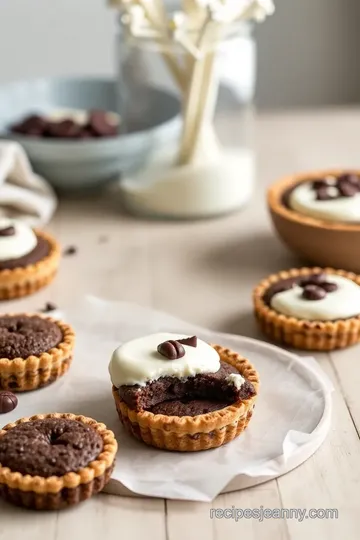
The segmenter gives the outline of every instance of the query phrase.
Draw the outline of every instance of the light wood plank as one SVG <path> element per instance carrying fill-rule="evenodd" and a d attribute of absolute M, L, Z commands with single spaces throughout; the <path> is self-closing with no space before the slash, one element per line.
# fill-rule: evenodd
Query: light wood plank
<path fill-rule="evenodd" d="M 277 479 L 283 506 L 287 508 L 326 509 L 338 509 L 338 519 L 307 519 L 300 523 L 295 520 L 288 520 L 288 527 L 291 540 L 299 540 L 307 537 L 322 538 L 329 540 L 337 540 L 342 537 L 348 540 L 355 540 L 359 538 L 358 523 L 358 494 L 360 486 L 360 442 L 339 387 L 332 365 L 326 355 L 318 355 L 322 367 L 334 383 L 335 389 L 333 396 L 334 405 L 332 427 L 327 439 L 314 456 L 298 468 L 284 476 Z"/>
<path fill-rule="evenodd" d="M 137 540 L 142 537 L 151 540 L 166 540 L 164 501 L 157 499 L 143 499 L 121 498 L 110 495 L 100 495 L 76 508 L 63 512 L 59 512 L 56 527 L 56 539 L 66 539 L 71 531 L 71 538 L 81 538 L 85 537 L 90 540 L 108 540 L 125 536 L 130 540 Z"/>
<path fill-rule="evenodd" d="M 286 521 L 274 520 L 266 520 L 262 521 L 255 519 L 241 518 L 237 510 L 242 511 L 246 509 L 258 509 L 262 506 L 266 508 L 281 508 L 281 502 L 276 481 L 270 481 L 265 484 L 242 491 L 218 496 L 212 504 L 171 501 L 167 501 L 167 512 L 169 540 L 181 540 L 185 537 L 189 540 L 221 540 L 225 538 L 233 538 L 244 537 L 256 540 L 262 540 L 265 536 L 267 540 L 288 540 Z M 222 512 L 228 510 L 227 515 L 232 515 L 232 518 L 216 517 L 216 510 Z"/>

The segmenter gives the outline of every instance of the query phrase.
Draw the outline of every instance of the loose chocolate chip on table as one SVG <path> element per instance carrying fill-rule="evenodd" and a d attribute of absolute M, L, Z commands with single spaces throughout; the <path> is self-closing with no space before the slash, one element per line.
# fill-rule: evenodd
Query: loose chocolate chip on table
<path fill-rule="evenodd" d="M 326 291 L 322 288 L 316 285 L 314 285 L 310 284 L 305 286 L 302 293 L 302 297 L 305 299 L 314 301 L 323 299 L 326 295 Z"/>
<path fill-rule="evenodd" d="M 76 254 L 78 250 L 76 246 L 69 246 L 64 250 L 63 254 L 64 256 L 68 256 Z"/>
<path fill-rule="evenodd" d="M 45 305 L 45 307 L 40 310 L 41 312 L 46 313 L 53 311 L 55 311 L 57 308 L 56 304 L 49 302 L 48 301 Z"/>
<path fill-rule="evenodd" d="M 0 414 L 4 414 L 10 412 L 15 409 L 18 403 L 18 400 L 16 396 L 12 392 L 6 391 L 0 391 Z"/>
<path fill-rule="evenodd" d="M 333 292 L 337 290 L 338 289 L 338 285 L 336 283 L 328 282 L 322 282 L 318 284 L 318 285 L 327 292 Z"/>
<path fill-rule="evenodd" d="M 185 338 L 177 340 L 179 344 L 180 343 L 189 346 L 193 347 L 197 347 L 197 338 L 196 336 L 192 336 L 192 337 Z"/>
<path fill-rule="evenodd" d="M 15 227 L 11 226 L 1 229 L 0 230 L 0 236 L 7 237 L 7 236 L 11 236 L 15 235 Z"/>
<path fill-rule="evenodd" d="M 157 351 L 163 356 L 164 356 L 169 359 L 172 360 L 183 357 L 185 354 L 185 350 L 183 346 L 177 341 L 173 340 L 169 340 L 167 341 L 162 343 L 157 347 Z"/>

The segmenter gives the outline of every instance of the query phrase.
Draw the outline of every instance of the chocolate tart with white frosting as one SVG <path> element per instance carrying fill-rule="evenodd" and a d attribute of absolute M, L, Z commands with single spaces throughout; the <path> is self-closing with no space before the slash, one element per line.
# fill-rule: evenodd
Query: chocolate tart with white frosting
<path fill-rule="evenodd" d="M 113 385 L 112 392 L 119 418 L 127 431 L 148 445 L 165 450 L 186 452 L 197 451 L 218 447 L 231 441 L 246 429 L 252 415 L 259 388 L 259 375 L 249 361 L 237 353 L 216 345 L 212 346 L 194 336 L 190 337 L 176 334 L 162 333 L 143 337 L 121 345 L 113 354 L 109 368 L 111 378 Z"/>
<path fill-rule="evenodd" d="M 4 427 L 0 432 L 0 496 L 9 502 L 19 506 L 40 510 L 57 510 L 71 506 L 88 499 L 103 489 L 109 480 L 114 466 L 117 449 L 117 443 L 113 433 L 104 425 L 90 418 L 66 413 L 54 413 L 43 415 L 37 415 L 30 418 L 23 418 Z"/>
<path fill-rule="evenodd" d="M 353 272 L 360 273 L 360 260 L 358 256 L 360 248 L 360 170 L 350 170 L 333 169 L 329 170 L 311 171 L 287 176 L 278 180 L 269 187 L 267 198 L 268 208 L 275 228 L 281 239 L 292 251 L 314 265 L 325 267 L 341 268 Z"/>
<path fill-rule="evenodd" d="M 57 271 L 60 258 L 60 247 L 52 236 L 42 231 L 32 229 L 26 224 L 20 221 L 8 219 L 0 219 L 0 300 L 19 298 L 33 293 L 51 282 Z"/>
<path fill-rule="evenodd" d="M 328 268 L 307 268 L 293 269 L 269 276 L 256 287 L 253 292 L 253 298 L 255 315 L 262 331 L 272 340 L 295 348 L 307 350 L 328 351 L 347 347 L 360 342 L 360 276 L 350 272 Z"/>
<path fill-rule="evenodd" d="M 41 315 L 21 314 L 0 315 L 0 390 L 8 390 L 14 392 L 34 390 L 50 384 L 66 373 L 71 365 L 75 340 L 75 335 L 71 326 L 61 321 Z"/>

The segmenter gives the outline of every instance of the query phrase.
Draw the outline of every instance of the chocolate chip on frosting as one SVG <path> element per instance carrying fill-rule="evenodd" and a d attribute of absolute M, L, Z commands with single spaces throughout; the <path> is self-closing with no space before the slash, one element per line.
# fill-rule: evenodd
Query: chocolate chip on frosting
<path fill-rule="evenodd" d="M 338 289 L 338 285 L 335 283 L 325 281 L 325 282 L 318 283 L 320 284 L 318 285 L 328 293 L 334 292 Z"/>
<path fill-rule="evenodd" d="M 303 287 L 302 297 L 305 299 L 314 301 L 323 299 L 326 295 L 326 291 L 324 289 L 317 285 L 313 284 L 308 284 L 310 285 L 305 285 L 304 289 Z"/>
<path fill-rule="evenodd" d="M 10 226 L 0 229 L 0 236 L 6 237 L 10 236 L 14 236 L 15 234 L 15 227 L 13 226 Z"/>
<path fill-rule="evenodd" d="M 178 341 L 174 340 L 169 340 L 158 345 L 157 349 L 160 354 L 170 360 L 172 360 L 183 357 L 185 354 L 185 350 L 183 346 Z"/>
<path fill-rule="evenodd" d="M 330 181 L 327 179 L 316 179 L 312 181 L 312 186 L 314 190 L 316 190 L 328 187 L 330 185 L 331 185 Z"/>
<path fill-rule="evenodd" d="M 345 197 L 354 197 L 360 190 L 360 177 L 351 173 L 347 173 L 334 178 L 334 179 L 331 183 L 329 179 L 317 179 L 312 181 L 312 187 L 316 194 L 316 200 L 322 201 Z"/>
<path fill-rule="evenodd" d="M 326 277 L 327 277 L 325 273 L 319 273 L 317 274 L 312 274 L 304 277 L 300 279 L 299 284 L 301 287 L 312 284 L 313 285 L 317 285 L 326 281 Z"/>
<path fill-rule="evenodd" d="M 179 338 L 178 343 L 180 343 L 189 346 L 193 347 L 197 347 L 197 338 L 198 337 L 194 336 L 186 338 L 180 339 Z"/>
<path fill-rule="evenodd" d="M 340 186 L 339 184 L 339 189 L 341 196 L 346 197 L 353 197 L 358 191 L 357 187 L 351 184 L 341 184 Z"/>

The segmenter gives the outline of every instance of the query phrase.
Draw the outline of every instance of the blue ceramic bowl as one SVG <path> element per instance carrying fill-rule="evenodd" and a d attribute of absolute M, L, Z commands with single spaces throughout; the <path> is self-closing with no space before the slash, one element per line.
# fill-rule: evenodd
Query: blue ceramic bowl
<path fill-rule="evenodd" d="M 144 166 L 150 154 L 158 147 L 176 139 L 180 131 L 180 104 L 175 96 L 164 91 L 150 87 L 141 89 L 141 93 L 132 103 L 132 115 L 129 121 L 132 130 L 114 137 L 81 140 L 51 139 L 40 138 L 11 133 L 8 127 L 33 113 L 47 114 L 60 109 L 78 109 L 85 110 L 98 109 L 117 112 L 119 109 L 117 84 L 114 80 L 94 78 L 58 78 L 16 82 L 0 85 L 0 137 L 18 141 L 25 149 L 36 172 L 44 177 L 58 190 L 80 189 L 94 187 L 117 178 L 122 174 L 136 171 Z"/>

